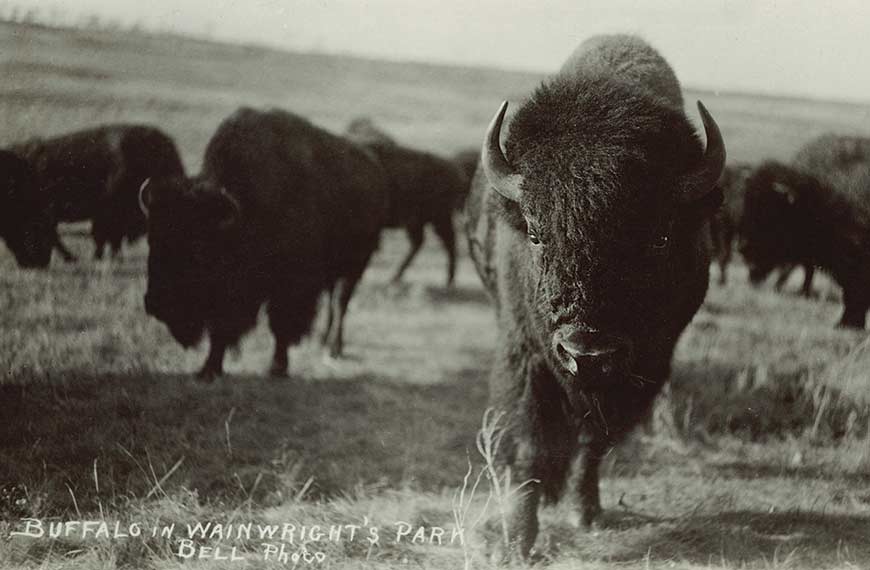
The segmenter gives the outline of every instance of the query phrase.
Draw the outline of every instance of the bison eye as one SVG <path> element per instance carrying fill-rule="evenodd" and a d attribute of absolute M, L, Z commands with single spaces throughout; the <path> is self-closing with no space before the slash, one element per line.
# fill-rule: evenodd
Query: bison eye
<path fill-rule="evenodd" d="M 536 245 L 541 245 L 541 242 L 539 238 L 533 230 L 529 229 L 527 231 L 528 238 L 531 244 Z"/>
<path fill-rule="evenodd" d="M 659 252 L 668 248 L 670 239 L 668 235 L 665 234 L 661 235 L 653 242 L 652 247 L 655 250 Z"/>

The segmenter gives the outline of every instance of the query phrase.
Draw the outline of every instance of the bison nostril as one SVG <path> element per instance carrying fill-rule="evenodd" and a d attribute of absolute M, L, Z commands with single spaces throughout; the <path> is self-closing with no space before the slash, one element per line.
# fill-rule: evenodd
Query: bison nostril
<path fill-rule="evenodd" d="M 565 369 L 573 375 L 576 375 L 578 371 L 578 366 L 576 360 L 568 349 L 564 346 L 562 342 L 556 342 L 554 347 L 556 356 L 559 361 Z"/>

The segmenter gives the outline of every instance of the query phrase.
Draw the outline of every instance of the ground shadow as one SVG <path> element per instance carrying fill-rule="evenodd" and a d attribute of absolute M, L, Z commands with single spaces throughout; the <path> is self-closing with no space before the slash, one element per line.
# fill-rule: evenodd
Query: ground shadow
<path fill-rule="evenodd" d="M 482 287 L 463 287 L 454 285 L 450 287 L 438 286 L 430 286 L 426 287 L 426 293 L 430 301 L 436 305 L 445 303 L 458 304 L 488 304 L 491 300 Z"/>
<path fill-rule="evenodd" d="M 734 567 L 768 567 L 776 561 L 783 563 L 787 558 L 793 563 L 802 562 L 801 567 L 829 567 L 832 563 L 857 562 L 861 568 L 870 558 L 870 517 L 800 512 L 768 513 L 749 511 L 728 511 L 716 514 L 701 514 L 670 518 L 657 518 L 631 512 L 607 511 L 603 518 L 602 525 L 590 533 L 567 524 L 552 525 L 544 531 L 539 547 L 541 560 L 556 560 L 568 556 L 588 560 L 605 560 L 612 563 L 647 561 L 651 563 L 680 561 L 695 564 Z"/>
<path fill-rule="evenodd" d="M 62 381 L 0 385 L 4 428 L 0 432 L 0 487 L 6 489 L 0 515 L 24 516 L 38 506 L 40 516 L 69 514 L 145 496 L 194 489 L 201 500 L 269 505 L 304 487 L 306 498 L 319 499 L 349 494 L 359 488 L 413 488 L 432 491 L 461 483 L 487 394 L 482 371 L 469 368 L 443 384 L 411 385 L 366 375 L 313 380 L 297 377 L 281 379 L 233 375 L 206 386 L 185 375 L 154 374 L 89 376 L 66 373 Z"/>
<path fill-rule="evenodd" d="M 685 517 L 632 544 L 621 558 L 625 560 L 638 559 L 648 556 L 654 560 L 684 560 L 699 564 L 725 560 L 734 565 L 772 562 L 776 556 L 781 563 L 788 557 L 823 567 L 833 562 L 856 561 L 867 562 L 870 558 L 870 518 L 843 515 L 808 513 L 763 513 L 748 511 L 735 511 L 713 515 Z"/>

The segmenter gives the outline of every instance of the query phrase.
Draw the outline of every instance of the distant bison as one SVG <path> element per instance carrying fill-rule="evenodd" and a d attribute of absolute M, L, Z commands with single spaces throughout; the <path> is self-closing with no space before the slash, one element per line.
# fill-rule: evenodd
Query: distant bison
<path fill-rule="evenodd" d="M 301 117 L 280 110 L 258 111 L 243 107 L 224 121 L 208 143 L 201 173 L 193 178 L 163 179 L 142 188 L 142 209 L 148 213 L 149 247 L 146 311 L 168 325 L 171 334 L 185 347 L 195 344 L 207 332 L 211 342 L 210 352 L 198 376 L 208 381 L 223 373 L 224 351 L 255 325 L 259 308 L 265 303 L 275 344 L 271 373 L 276 376 L 287 375 L 287 349 L 310 329 L 321 291 L 332 291 L 330 303 L 334 320 L 329 341 L 333 355 L 341 353 L 344 316 L 352 293 L 378 243 L 386 207 L 386 180 L 380 165 L 362 149 L 316 127 Z"/>
<path fill-rule="evenodd" d="M 465 178 L 465 184 L 463 187 L 463 191 L 456 205 L 457 209 L 463 208 L 467 199 L 468 193 L 470 192 L 471 184 L 478 167 L 480 157 L 480 153 L 479 149 L 465 149 L 458 152 L 453 155 L 453 161 L 460 169 L 463 173 Z"/>
<path fill-rule="evenodd" d="M 751 166 L 742 162 L 725 166 L 718 184 L 723 192 L 724 200 L 722 207 L 715 213 L 710 222 L 711 236 L 714 257 L 719 267 L 719 283 L 724 286 L 727 281 L 727 267 L 731 260 L 734 241 L 737 237 L 743 209 L 743 197 L 745 181 L 751 172 Z"/>
<path fill-rule="evenodd" d="M 42 140 L 38 139 L 15 146 L 12 150 L 28 161 L 35 170 L 40 190 L 46 193 L 57 221 L 64 222 L 92 220 L 91 233 L 96 245 L 95 258 L 102 258 L 106 244 L 111 246 L 113 255 L 118 255 L 125 237 L 130 243 L 145 233 L 146 223 L 137 203 L 139 188 L 146 179 L 156 180 L 161 178 L 183 176 L 183 167 L 174 142 L 165 134 L 153 127 L 123 124 L 100 127 Z M 73 259 L 72 254 L 57 240 L 56 247 L 67 260 Z"/>
<path fill-rule="evenodd" d="M 404 227 L 411 242 L 411 248 L 394 275 L 393 281 L 398 283 L 423 244 L 425 226 L 430 223 L 441 241 L 448 255 L 447 286 L 451 285 L 455 274 L 456 256 L 455 235 L 452 216 L 456 203 L 464 193 L 465 180 L 458 166 L 450 161 L 429 153 L 401 146 L 366 119 L 357 119 L 352 122 L 346 132 L 349 138 L 362 145 L 373 153 L 384 168 L 390 181 L 389 206 L 386 227 Z"/>
<path fill-rule="evenodd" d="M 798 263 L 819 267 L 830 273 L 843 289 L 844 310 L 839 325 L 843 327 L 864 328 L 870 301 L 870 163 L 864 168 L 850 168 L 850 172 L 828 172 L 824 179 L 791 166 L 771 161 L 760 166 L 747 181 L 741 251 L 749 266 L 751 279 L 758 280 L 773 267 L 786 263 Z"/>
<path fill-rule="evenodd" d="M 490 384 L 491 407 L 505 413 L 501 460 L 511 466 L 515 483 L 530 482 L 518 495 L 509 518 L 510 553 L 524 558 L 534 543 L 538 527 L 536 514 L 540 499 L 558 500 L 574 457 L 584 451 L 578 489 L 583 525 L 590 525 L 601 513 L 598 469 L 604 454 L 644 417 L 669 376 L 675 343 L 701 304 L 708 286 L 709 249 L 705 223 L 723 200 L 717 185 L 726 153 L 718 127 L 703 105 L 698 104 L 706 133 L 706 151 L 685 113 L 679 84 L 667 62 L 642 40 L 628 36 L 603 36 L 584 41 L 559 73 L 539 87 L 513 116 L 503 152 L 499 140 L 507 104 L 503 104 L 490 125 L 483 146 L 480 172 L 476 175 L 467 207 L 470 246 L 475 265 L 496 306 L 499 334 Z"/>
<path fill-rule="evenodd" d="M 0 235 L 20 266 L 27 268 L 39 268 L 48 266 L 56 237 L 55 225 L 48 202 L 38 190 L 35 173 L 28 163 L 10 151 L 0 151 Z"/>

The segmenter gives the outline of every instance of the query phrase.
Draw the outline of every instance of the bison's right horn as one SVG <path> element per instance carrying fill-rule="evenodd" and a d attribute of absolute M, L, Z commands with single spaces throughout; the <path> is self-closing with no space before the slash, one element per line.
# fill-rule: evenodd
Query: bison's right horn
<path fill-rule="evenodd" d="M 148 187 L 151 179 L 147 177 L 140 186 L 138 197 L 139 201 L 139 206 L 142 212 L 147 219 L 149 217 L 151 196 Z"/>
<path fill-rule="evenodd" d="M 700 100 L 697 104 L 703 123 L 707 142 L 702 165 L 695 175 L 694 180 L 698 189 L 706 192 L 716 184 L 721 176 L 726 160 L 726 151 L 722 135 L 716 122 Z"/>
<path fill-rule="evenodd" d="M 522 176 L 514 172 L 501 150 L 500 141 L 500 133 L 508 102 L 504 101 L 488 128 L 481 152 L 481 161 L 484 172 L 489 182 L 496 191 L 507 199 L 518 202 L 521 196 L 521 188 Z"/>
<path fill-rule="evenodd" d="M 226 229 L 234 225 L 238 220 L 241 214 L 241 206 L 237 199 L 232 195 L 223 186 L 218 193 L 228 206 L 229 210 L 226 217 L 219 222 L 219 227 Z"/>

